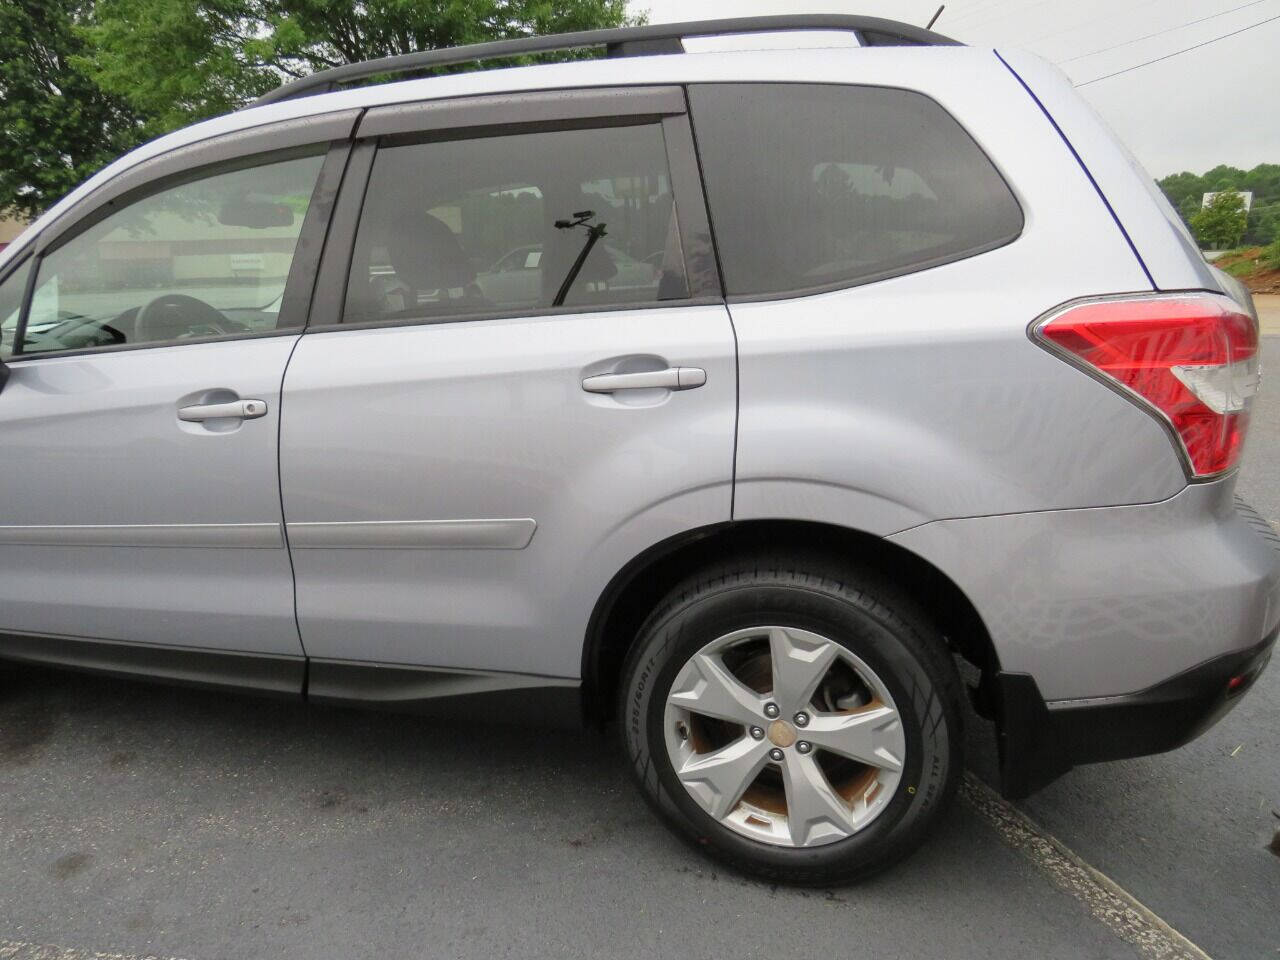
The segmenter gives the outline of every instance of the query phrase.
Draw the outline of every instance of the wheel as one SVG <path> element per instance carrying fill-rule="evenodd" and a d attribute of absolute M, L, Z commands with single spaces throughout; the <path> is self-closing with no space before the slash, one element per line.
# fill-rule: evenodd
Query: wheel
<path fill-rule="evenodd" d="M 920 844 L 954 795 L 962 769 L 960 680 L 942 637 L 906 595 L 871 572 L 855 572 L 833 560 L 796 557 L 745 558 L 699 574 L 673 591 L 641 627 L 624 670 L 619 716 L 627 752 L 645 796 L 675 831 L 737 869 L 778 882 L 830 886 L 861 879 L 902 859 Z"/>

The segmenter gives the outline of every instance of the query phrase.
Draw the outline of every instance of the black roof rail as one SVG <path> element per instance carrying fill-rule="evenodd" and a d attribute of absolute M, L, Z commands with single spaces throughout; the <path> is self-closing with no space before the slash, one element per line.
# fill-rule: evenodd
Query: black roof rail
<path fill-rule="evenodd" d="M 957 41 L 920 27 L 881 18 L 849 15 L 808 14 L 749 17 L 605 29 L 519 38 L 391 56 L 324 70 L 278 87 L 257 99 L 251 107 L 330 91 L 348 83 L 379 75 L 402 73 L 497 58 L 601 46 L 606 47 L 609 58 L 683 52 L 682 40 L 688 37 L 796 31 L 838 31 L 855 33 L 863 46 L 906 45 L 957 45 Z"/>

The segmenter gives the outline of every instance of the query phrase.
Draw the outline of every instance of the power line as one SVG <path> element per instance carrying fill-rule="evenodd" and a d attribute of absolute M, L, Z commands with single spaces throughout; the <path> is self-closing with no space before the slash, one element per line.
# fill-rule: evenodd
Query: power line
<path fill-rule="evenodd" d="M 1077 22 L 1068 27 L 1057 29 L 1018 41 L 1020 46 L 1027 47 L 1031 44 L 1075 32 L 1089 26 L 1101 19 L 1107 19 L 1107 17 L 1092 16 Z M 1166 0 L 1147 0 L 1130 9 L 1130 14 L 1158 2 L 1162 3 Z"/>
<path fill-rule="evenodd" d="M 1265 2 L 1267 0 L 1250 0 L 1252 1 L 1229 9 L 1129 40 L 1110 46 L 1095 50 L 1059 61 L 1059 65 L 1069 63 L 1136 43 L 1213 19 Z"/>
<path fill-rule="evenodd" d="M 989 15 L 991 11 L 1003 5 L 1007 0 L 977 0 L 977 2 L 964 9 L 955 10 L 947 19 L 952 23 L 972 18 L 977 15 L 982 14 Z"/>
<path fill-rule="evenodd" d="M 979 20 L 965 24 L 964 29 L 970 30 L 993 23 L 1006 21 L 1011 17 L 1007 11 L 997 12 L 1001 4 L 997 3 L 996 5 L 983 11 Z M 1055 0 L 1035 0 L 1017 10 L 1017 14 L 1021 15 L 1027 11 L 1054 1 Z"/>
<path fill-rule="evenodd" d="M 1280 14 L 1236 30 L 1150 60 L 1074 85 L 1081 87 L 1130 72 L 1155 63 L 1160 62 L 1191 51 L 1217 42 L 1280 19 Z"/>

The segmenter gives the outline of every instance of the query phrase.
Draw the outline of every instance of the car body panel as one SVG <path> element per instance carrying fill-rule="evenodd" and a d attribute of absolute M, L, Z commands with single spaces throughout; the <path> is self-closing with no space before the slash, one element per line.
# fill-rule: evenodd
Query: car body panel
<path fill-rule="evenodd" d="M 1038 100 L 1094 180 L 1130 239 L 1157 289 L 1219 289 L 1218 283 L 1183 222 L 1150 175 L 1078 92 L 1061 69 L 1026 51 L 999 50 L 1000 57 Z"/>
<path fill-rule="evenodd" d="M 1234 478 L 1191 486 L 1161 503 L 1093 509 L 1040 512 L 934 522 L 888 538 L 946 571 L 980 611 L 999 654 L 1002 671 L 1032 675 L 1047 701 L 1116 696 L 1140 691 L 1211 658 L 1253 647 L 1274 630 L 1280 618 L 1280 557 L 1275 546 L 1237 512 L 1233 498 Z"/>
<path fill-rule="evenodd" d="M 294 617 L 292 573 L 283 538 L 276 462 L 280 382 L 298 334 L 66 356 L 30 357 L 10 365 L 10 377 L 0 398 L 0 484 L 7 493 L 0 534 L 0 632 L 58 635 L 292 656 L 301 654 Z M 178 407 L 234 397 L 265 400 L 267 414 L 251 421 L 180 422 Z"/>
<path fill-rule="evenodd" d="M 500 521 L 500 531 L 535 533 L 485 543 L 417 540 L 409 549 L 382 536 L 345 546 L 339 531 L 309 528 L 310 544 L 294 550 L 299 622 L 309 656 L 578 677 L 586 627 L 596 600 L 616 570 L 652 544 L 691 528 L 727 521 L 730 515 L 736 382 L 733 335 L 723 304 L 313 332 L 302 337 L 285 379 L 281 477 L 291 543 L 302 524 L 444 521 Z M 706 384 L 698 389 L 637 391 L 612 396 L 586 393 L 581 380 L 613 369 L 620 358 L 645 358 L 646 367 L 695 366 L 706 370 Z"/>
<path fill-rule="evenodd" d="M 1024 230 L 1012 243 L 976 256 L 890 279 L 813 296 L 730 303 L 739 343 L 741 388 L 735 519 L 796 517 L 830 522 L 882 535 L 939 518 L 1164 500 L 1181 489 L 1187 479 L 1163 429 L 1150 415 L 1033 345 L 1025 334 L 1030 323 L 1059 302 L 1088 293 L 1150 289 L 1145 274 L 1088 180 L 1037 106 L 989 52 L 990 83 L 955 84 L 953 79 L 921 75 L 911 85 L 948 108 L 999 167 L 1024 210 Z"/>

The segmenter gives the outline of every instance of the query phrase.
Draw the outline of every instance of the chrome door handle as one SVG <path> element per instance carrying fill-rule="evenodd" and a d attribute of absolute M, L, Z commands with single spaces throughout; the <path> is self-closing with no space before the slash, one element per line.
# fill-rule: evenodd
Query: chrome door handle
<path fill-rule="evenodd" d="M 673 390 L 684 390 L 696 388 L 705 384 L 707 379 L 705 369 L 694 367 L 673 367 L 661 370 L 627 373 L 604 374 L 585 378 L 582 382 L 582 390 L 594 393 L 611 393 L 624 390 L 649 389 L 659 388 Z"/>
<path fill-rule="evenodd" d="M 194 405 L 178 408 L 177 415 L 180 420 L 191 422 L 198 422 L 214 419 L 254 419 L 264 416 L 267 412 L 267 405 L 265 401 L 256 399 L 246 399 L 220 403 Z"/>

